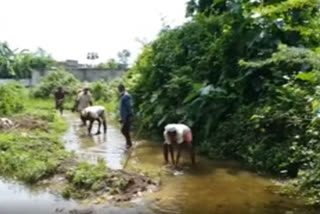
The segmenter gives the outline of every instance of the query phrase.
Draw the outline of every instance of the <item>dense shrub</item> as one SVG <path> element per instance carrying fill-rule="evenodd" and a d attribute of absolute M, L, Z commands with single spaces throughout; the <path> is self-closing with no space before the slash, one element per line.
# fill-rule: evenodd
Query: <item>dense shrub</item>
<path fill-rule="evenodd" d="M 9 83 L 11 84 L 1 85 L 0 88 L 0 116 L 7 115 L 8 115 L 22 111 L 24 107 L 24 103 L 23 101 L 27 95 L 26 91 L 24 87 L 18 83 Z"/>
<path fill-rule="evenodd" d="M 112 99 L 116 96 L 117 90 L 117 86 L 120 82 L 121 81 L 117 79 L 107 83 L 102 80 L 95 82 L 91 83 L 90 85 L 90 89 L 92 94 L 94 98 L 94 100 L 98 101 L 111 102 Z"/>
<path fill-rule="evenodd" d="M 35 87 L 35 88 L 31 94 L 35 97 L 42 98 L 46 98 L 52 95 L 53 95 L 54 91 L 57 87 L 62 86 L 64 90 L 68 92 L 70 94 L 76 94 L 76 93 L 80 86 L 80 81 L 75 78 L 71 73 L 61 70 L 57 71 L 54 71 L 50 72 L 50 74 L 43 78 L 39 85 Z"/>
<path fill-rule="evenodd" d="M 182 122 L 192 127 L 202 152 L 216 156 L 243 160 L 259 169 L 280 173 L 286 171 L 293 176 L 304 161 L 303 157 L 292 150 L 292 146 L 297 145 L 302 151 L 309 139 L 304 133 L 311 123 L 314 112 L 309 100 L 314 98 L 316 86 L 319 82 L 318 75 L 320 71 L 318 54 L 307 47 L 312 47 L 320 39 L 310 32 L 316 31 L 314 19 L 319 16 L 316 1 L 301 1 L 299 5 L 292 1 L 278 1 L 265 5 L 257 4 L 251 1 L 220 1 L 219 5 L 206 0 L 207 10 L 203 10 L 201 1 L 193 1 L 193 9 L 196 13 L 191 21 L 178 28 L 161 31 L 157 40 L 147 45 L 128 75 L 129 83 L 133 78 L 135 83 L 132 88 L 139 117 L 146 128 L 159 130 L 159 135 L 164 124 Z M 301 16 L 297 17 L 291 11 L 298 11 Z M 279 23 L 279 16 L 284 24 Z M 304 25 L 304 30 L 298 26 Z"/>
<path fill-rule="evenodd" d="M 200 152 L 214 158 L 229 158 L 244 161 L 257 169 L 295 177 L 300 170 L 316 171 L 315 163 L 317 159 L 316 154 L 320 152 L 317 145 L 320 141 L 317 132 L 316 112 L 319 107 L 319 94 L 317 86 L 320 82 L 320 58 L 317 48 L 320 41 L 318 0 L 277 0 L 262 4 L 260 1 L 226 1 L 190 0 L 187 8 L 192 20 L 175 29 L 166 29 L 161 32 L 156 40 L 146 46 L 127 76 L 127 81 L 133 83 L 131 90 L 135 99 L 135 104 L 141 123 L 146 129 L 155 130 L 160 134 L 165 124 L 181 122 L 187 124 L 193 129 L 196 143 Z M 318 179 L 307 178 L 309 187 L 317 187 Z"/>

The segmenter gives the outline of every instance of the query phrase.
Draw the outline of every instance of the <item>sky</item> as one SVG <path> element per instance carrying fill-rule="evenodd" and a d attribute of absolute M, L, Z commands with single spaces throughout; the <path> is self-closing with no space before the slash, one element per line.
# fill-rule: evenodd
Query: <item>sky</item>
<path fill-rule="evenodd" d="M 74 59 L 82 63 L 87 63 L 86 57 L 88 52 L 98 52 L 99 58 L 96 62 L 106 61 L 111 58 L 116 58 L 118 52 L 124 49 L 128 49 L 132 54 L 130 61 L 131 63 L 141 51 L 142 45 L 137 40 L 151 41 L 155 39 L 157 35 L 164 23 L 168 24 L 173 27 L 180 25 L 186 21 L 185 16 L 186 0 L 0 0 L 1 9 L 0 16 L 0 41 L 4 41 L 8 42 L 11 48 L 35 50 L 40 47 L 47 51 L 57 60 Z"/>

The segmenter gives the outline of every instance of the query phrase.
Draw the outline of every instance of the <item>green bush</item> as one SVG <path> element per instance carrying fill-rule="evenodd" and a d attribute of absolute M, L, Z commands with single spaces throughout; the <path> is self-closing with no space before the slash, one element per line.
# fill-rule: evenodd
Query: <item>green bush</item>
<path fill-rule="evenodd" d="M 107 83 L 102 80 L 95 82 L 91 83 L 90 86 L 90 87 L 94 100 L 98 101 L 111 102 L 117 95 L 117 87 L 120 82 L 120 79 L 116 79 L 112 81 Z"/>
<path fill-rule="evenodd" d="M 112 90 L 114 89 L 109 88 L 107 83 L 105 81 L 101 80 L 90 84 L 91 93 L 92 93 L 94 100 L 99 101 L 110 101 L 110 100 L 112 97 Z"/>
<path fill-rule="evenodd" d="M 76 168 L 70 169 L 67 173 L 67 177 L 69 184 L 63 191 L 63 196 L 67 198 L 71 197 L 81 199 L 88 197 L 93 192 L 103 191 L 108 192 L 111 194 L 116 194 L 121 192 L 127 187 L 131 180 L 123 174 L 116 171 L 109 170 L 106 166 L 104 161 L 99 160 L 97 164 L 95 165 L 84 162 L 80 163 Z"/>
<path fill-rule="evenodd" d="M 17 133 L 12 133 L 8 134 L 0 134 L 0 150 L 1 154 L 0 159 L 0 175 L 28 183 L 35 183 L 44 178 L 54 174 L 58 169 L 61 164 L 69 155 L 64 149 L 62 144 L 56 140 L 47 136 L 37 134 L 36 137 L 34 134 L 29 136 L 21 136 Z"/>
<path fill-rule="evenodd" d="M 319 143 L 319 139 L 307 135 L 305 131 L 309 129 L 314 113 L 311 100 L 320 98 L 315 93 L 320 73 L 319 56 L 315 49 L 320 40 L 315 34 L 320 23 L 316 21 L 320 15 L 317 2 L 313 0 L 289 1 L 273 1 L 267 4 L 259 4 L 252 1 L 192 1 L 191 8 L 192 21 L 174 29 L 166 29 L 161 32 L 156 40 L 146 46 L 127 76 L 128 82 L 135 82 L 132 88 L 137 114 L 145 128 L 157 130 L 160 135 L 165 124 L 181 122 L 189 125 L 194 132 L 196 144 L 200 145 L 200 151 L 213 157 L 220 157 L 241 160 L 260 170 L 270 171 L 277 174 L 284 172 L 294 176 L 300 167 L 314 157 L 304 153 L 315 148 L 306 142 L 313 139 Z M 299 18 L 292 14 L 299 13 Z"/>
<path fill-rule="evenodd" d="M 9 115 L 15 113 L 21 112 L 24 108 L 24 101 L 27 95 L 25 88 L 21 85 L 17 83 L 11 83 L 4 85 L 0 86 L 0 116 L 3 115 Z"/>
<path fill-rule="evenodd" d="M 32 96 L 39 98 L 47 98 L 52 95 L 53 95 L 55 89 L 59 86 L 63 87 L 63 89 L 72 95 L 75 95 L 80 86 L 80 81 L 75 78 L 71 73 L 61 70 L 57 71 L 53 71 L 48 74 L 40 83 L 38 86 L 36 86 L 32 92 Z"/>

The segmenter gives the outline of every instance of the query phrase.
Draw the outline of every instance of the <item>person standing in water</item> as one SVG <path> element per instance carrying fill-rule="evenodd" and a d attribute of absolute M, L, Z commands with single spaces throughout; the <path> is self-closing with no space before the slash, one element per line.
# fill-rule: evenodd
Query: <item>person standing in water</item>
<path fill-rule="evenodd" d="M 121 119 L 120 121 L 122 125 L 121 130 L 121 131 L 124 136 L 126 140 L 126 144 L 127 148 L 130 148 L 132 145 L 131 137 L 130 135 L 130 131 L 132 123 L 133 118 L 132 107 L 132 97 L 126 90 L 124 85 L 120 84 L 118 87 L 118 89 L 120 93 L 120 115 Z"/>
<path fill-rule="evenodd" d="M 64 106 L 64 102 L 66 93 L 60 85 L 56 90 L 54 94 L 55 100 L 55 106 L 57 110 L 59 110 L 61 115 L 63 114 Z"/>
<path fill-rule="evenodd" d="M 92 100 L 92 96 L 90 92 L 89 91 L 89 87 L 85 87 L 82 92 L 79 93 L 76 99 L 76 104 L 75 102 L 74 110 L 76 109 L 80 114 L 81 112 L 81 111 L 89 106 L 92 106 L 93 104 Z M 85 126 L 86 125 L 86 121 L 83 121 L 83 125 Z"/>
<path fill-rule="evenodd" d="M 182 124 L 169 124 L 165 126 L 163 136 L 164 134 L 164 139 L 165 139 L 163 147 L 163 151 L 165 163 L 168 164 L 169 162 L 169 152 L 170 154 L 172 163 L 177 169 L 178 167 L 180 158 L 183 145 L 187 145 L 189 149 L 190 156 L 192 164 L 195 165 L 195 155 L 193 145 L 192 143 L 193 139 L 192 132 L 190 128 L 186 125 Z M 174 155 L 174 150 L 173 146 L 176 144 L 177 146 L 177 155 L 175 159 Z"/>

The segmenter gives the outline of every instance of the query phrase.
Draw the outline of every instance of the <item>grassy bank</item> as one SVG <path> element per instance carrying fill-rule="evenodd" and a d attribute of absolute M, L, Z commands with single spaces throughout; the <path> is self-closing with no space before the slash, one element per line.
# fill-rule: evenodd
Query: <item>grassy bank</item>
<path fill-rule="evenodd" d="M 25 96 L 20 108 L 17 112 L 6 115 L 14 124 L 12 128 L 0 129 L 0 176 L 7 179 L 18 181 L 36 186 L 40 185 L 44 183 L 51 185 L 60 186 L 56 190 L 64 196 L 79 199 L 93 199 L 98 196 L 105 195 L 113 196 L 118 201 L 125 200 L 129 200 L 138 192 L 146 190 L 147 186 L 153 183 L 150 179 L 138 174 L 121 171 L 110 170 L 102 160 L 96 165 L 78 161 L 73 153 L 67 152 L 64 148 L 61 138 L 68 127 L 68 122 L 63 119 L 55 110 L 53 100 L 48 100 L 29 98 Z M 57 177 L 59 177 L 59 184 L 57 184 Z"/>
<path fill-rule="evenodd" d="M 61 142 L 60 141 L 60 137 L 67 127 L 67 123 L 55 114 L 55 110 L 50 109 L 49 101 L 33 100 L 26 100 L 24 111 L 9 117 L 14 122 L 17 127 L 10 130 L 5 130 L 0 133 L 0 149 L 1 153 L 0 160 L 0 174 L 5 177 L 12 178 L 29 183 L 35 183 L 44 178 L 51 176 L 56 173 L 59 167 L 66 159 L 71 157 L 71 155 L 65 151 Z"/>

